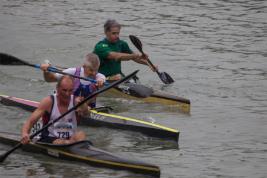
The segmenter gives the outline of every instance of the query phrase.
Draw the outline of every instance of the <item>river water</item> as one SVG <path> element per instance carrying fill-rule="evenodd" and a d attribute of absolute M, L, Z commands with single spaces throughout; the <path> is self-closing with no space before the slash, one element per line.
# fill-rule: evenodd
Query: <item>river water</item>
<path fill-rule="evenodd" d="M 179 150 L 166 141 L 158 139 L 152 139 L 136 133 L 111 129 L 80 127 L 88 133 L 88 138 L 94 142 L 97 147 L 116 153 L 155 164 L 161 168 L 161 177 L 168 178 L 216 177 L 239 178 L 260 178 L 267 177 L 267 73 L 267 1 L 259 0 L 157 0 L 130 1 L 124 0 L 111 1 L 95 0 L 0 0 L 0 52 L 4 52 L 33 63 L 39 63 L 48 58 L 54 65 L 67 67 L 80 65 L 86 53 L 91 52 L 96 42 L 103 38 L 103 24 L 109 18 L 113 18 L 122 23 L 121 38 L 129 42 L 131 48 L 137 51 L 128 38 L 129 34 L 137 35 L 141 40 L 145 51 L 150 57 L 154 64 L 159 65 L 159 70 L 168 72 L 176 82 L 169 86 L 164 86 L 155 73 L 151 72 L 149 68 L 130 62 L 123 63 L 123 70 L 126 74 L 140 68 L 139 76 L 142 82 L 148 86 L 160 89 L 191 100 L 191 115 L 184 114 L 164 106 L 114 98 L 99 98 L 103 103 L 112 106 L 117 114 L 140 118 L 148 118 L 156 122 L 180 130 Z M 33 177 L 61 178 L 76 177 L 116 177 L 123 178 L 144 176 L 129 172 L 100 168 L 95 168 L 85 164 L 61 161 L 41 155 L 30 154 L 18 150 L 7 158 L 5 162 L 0 165 L 0 177 L 10 178 Z M 2 94 L 20 97 L 39 101 L 43 97 L 51 93 L 56 84 L 44 83 L 41 71 L 25 66 L 0 66 L 0 90 Z M 30 113 L 11 107 L 0 105 L 1 119 L 0 131 L 20 132 L 21 126 Z M 10 147 L 0 144 L 0 152 L 3 153 Z"/>

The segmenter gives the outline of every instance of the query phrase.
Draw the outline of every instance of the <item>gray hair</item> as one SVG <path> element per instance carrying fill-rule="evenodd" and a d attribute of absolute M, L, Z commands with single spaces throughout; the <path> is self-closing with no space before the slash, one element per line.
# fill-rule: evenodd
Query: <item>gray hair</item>
<path fill-rule="evenodd" d="M 111 31 L 109 30 L 113 27 L 118 27 L 120 30 L 121 26 L 116 20 L 112 19 L 109 19 L 105 22 L 104 27 L 104 32 L 106 32 Z"/>
<path fill-rule="evenodd" d="M 99 67 L 100 63 L 99 57 L 95 54 L 93 53 L 89 53 L 88 55 L 87 53 L 84 63 L 85 66 L 89 66 L 97 71 Z"/>

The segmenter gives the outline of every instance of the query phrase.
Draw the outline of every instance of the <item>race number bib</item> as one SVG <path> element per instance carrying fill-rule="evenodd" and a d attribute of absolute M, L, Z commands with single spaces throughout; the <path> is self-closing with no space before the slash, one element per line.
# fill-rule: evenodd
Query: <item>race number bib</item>
<path fill-rule="evenodd" d="M 63 139 L 69 139 L 73 134 L 73 125 L 70 123 L 63 123 L 57 122 L 59 123 L 55 123 L 54 128 L 54 129 L 53 133 L 55 137 Z"/>

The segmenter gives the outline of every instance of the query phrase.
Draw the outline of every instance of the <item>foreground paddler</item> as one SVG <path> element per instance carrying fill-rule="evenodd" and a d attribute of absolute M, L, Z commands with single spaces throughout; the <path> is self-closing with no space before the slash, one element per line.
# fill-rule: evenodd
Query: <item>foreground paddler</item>
<path fill-rule="evenodd" d="M 28 119 L 23 126 L 22 131 L 22 140 L 21 140 L 23 144 L 29 143 L 30 139 L 30 131 L 40 118 L 42 118 L 43 126 L 51 122 L 70 109 L 79 103 L 84 98 L 80 96 L 76 97 L 72 95 L 74 88 L 74 82 L 72 77 L 68 76 L 62 76 L 58 82 L 57 85 L 55 94 L 48 96 L 41 100 L 37 108 L 31 115 Z M 89 113 L 89 111 L 86 103 L 79 107 L 75 112 L 75 110 L 71 112 L 60 120 L 48 128 L 42 131 L 40 137 L 39 141 L 48 143 L 57 144 L 70 144 L 79 141 L 85 140 L 86 137 L 84 131 L 77 131 L 77 123 L 80 118 L 86 117 Z"/>
<path fill-rule="evenodd" d="M 60 111 L 62 115 L 61 115 L 57 118 L 49 122 L 39 130 L 29 136 L 29 140 L 33 139 L 36 136 L 46 130 L 48 130 L 48 128 L 58 122 L 58 121 L 74 111 L 76 111 L 78 108 L 97 95 L 127 80 L 128 80 L 134 76 L 139 71 L 136 71 L 131 74 L 120 80 L 113 83 L 108 86 L 104 87 L 101 89 L 93 93 L 89 96 L 84 99 L 84 100 L 80 102 L 76 105 L 71 108 L 67 108 L 69 109 L 67 111 L 61 110 L 63 111 Z M 22 141 L 16 145 L 11 149 L 4 154 L 3 153 L 0 157 L 0 161 L 3 162 L 7 156 L 17 149 L 23 145 L 23 143 L 27 143 L 28 139 L 27 136 L 28 138 L 27 134 L 25 134 L 26 131 L 27 133 L 27 128 L 25 128 L 25 132 L 23 131 L 24 133 L 22 133 L 23 135 Z M 76 139 L 83 139 L 82 136 L 81 136 Z M 52 142 L 55 141 L 54 139 Z M 82 111 L 81 109 L 80 111 Z"/>

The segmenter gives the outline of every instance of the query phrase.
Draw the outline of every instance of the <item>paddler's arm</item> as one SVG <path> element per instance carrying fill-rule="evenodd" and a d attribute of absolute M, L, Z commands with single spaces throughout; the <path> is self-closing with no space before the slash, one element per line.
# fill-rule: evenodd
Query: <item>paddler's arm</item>
<path fill-rule="evenodd" d="M 84 117 L 88 116 L 90 112 L 89 110 L 92 109 L 88 106 L 88 102 L 86 102 L 80 106 L 76 109 L 76 111 L 78 115 L 78 117 Z M 75 105 L 76 105 L 85 99 L 83 98 L 85 97 L 81 97 L 79 96 L 75 98 Z"/>
<path fill-rule="evenodd" d="M 113 60 L 117 60 L 126 61 L 131 60 L 137 63 L 149 66 L 151 69 L 151 70 L 155 72 L 156 71 L 153 67 L 149 65 L 147 59 L 148 59 L 148 55 L 146 54 L 142 55 L 135 53 L 130 54 L 128 53 L 111 52 L 110 52 L 108 56 L 107 57 L 108 59 Z M 155 65 L 156 69 L 158 69 L 157 65 L 156 67 Z"/>
<path fill-rule="evenodd" d="M 136 62 L 140 64 L 143 64 L 149 66 L 153 72 L 157 72 L 155 71 L 158 70 L 158 66 L 157 65 L 153 66 L 156 68 L 153 68 L 148 62 L 148 55 L 144 53 L 141 57 L 134 60 Z"/>
<path fill-rule="evenodd" d="M 48 111 L 49 105 L 51 105 L 51 101 L 52 103 L 50 96 L 45 98 L 39 103 L 39 105 L 37 109 L 36 109 L 26 121 L 23 126 L 22 129 L 21 138 L 22 136 L 21 142 L 22 144 L 26 144 L 29 143 L 30 139 L 30 131 L 34 124 L 43 116 L 46 111 Z"/>
<path fill-rule="evenodd" d="M 111 60 L 115 60 L 119 61 L 117 60 L 124 61 L 133 60 L 133 61 L 143 64 L 147 64 L 142 60 L 140 60 L 144 57 L 142 55 L 135 53 L 131 53 L 133 54 L 125 53 L 115 52 L 111 51 L 113 52 L 109 52 L 108 56 L 106 57 Z"/>
<path fill-rule="evenodd" d="M 47 70 L 49 66 L 50 68 L 51 64 L 41 64 L 40 67 L 43 71 L 43 76 L 46 82 L 57 82 L 57 78 L 56 74 L 48 71 Z"/>

